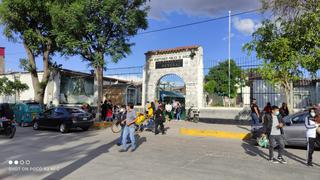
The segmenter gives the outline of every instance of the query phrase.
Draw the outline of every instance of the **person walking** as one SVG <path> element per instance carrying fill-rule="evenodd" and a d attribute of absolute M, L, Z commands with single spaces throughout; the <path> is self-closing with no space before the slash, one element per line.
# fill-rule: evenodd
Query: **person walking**
<path fill-rule="evenodd" d="M 131 142 L 131 152 L 134 152 L 136 149 L 135 132 L 135 123 L 137 119 L 136 118 L 136 113 L 134 109 L 134 105 L 133 104 L 129 104 L 127 108 L 127 110 L 126 119 L 121 122 L 125 125 L 122 140 L 122 149 L 119 150 L 119 152 L 126 152 L 128 147 L 127 146 L 127 138 L 129 135 Z"/>
<path fill-rule="evenodd" d="M 165 106 L 166 114 L 170 121 L 172 117 L 171 116 L 171 112 L 173 107 L 172 106 L 170 103 L 167 103 Z"/>
<path fill-rule="evenodd" d="M 118 120 L 122 121 L 126 119 L 126 114 L 127 112 L 125 104 L 123 107 L 122 105 L 119 111 L 118 118 Z M 124 123 L 120 123 L 121 129 L 121 131 L 119 141 L 117 144 L 119 146 L 123 145 L 122 144 L 122 142 L 124 131 L 125 125 Z M 130 144 L 131 142 L 130 138 L 131 137 L 127 136 L 127 144 Z"/>
<path fill-rule="evenodd" d="M 160 131 L 163 133 L 161 134 L 165 134 L 164 126 L 163 122 L 164 123 L 163 111 L 163 107 L 160 105 L 156 111 L 155 116 L 155 135 L 159 134 L 159 130 L 158 128 L 160 125 Z"/>
<path fill-rule="evenodd" d="M 260 111 L 255 98 L 252 101 L 252 103 L 250 107 L 251 107 L 251 114 L 252 122 L 252 126 L 256 126 L 259 125 Z"/>
<path fill-rule="evenodd" d="M 308 115 L 305 119 L 305 125 L 307 129 L 306 131 L 307 143 L 307 166 L 312 167 L 313 165 L 313 161 L 312 163 L 313 158 L 312 158 L 314 150 L 315 144 L 316 142 L 320 147 L 319 134 L 317 138 L 317 134 L 316 130 L 319 126 L 319 124 L 315 121 L 316 113 L 316 109 L 315 108 L 311 108 L 309 111 L 309 117 Z"/>
<path fill-rule="evenodd" d="M 180 102 L 178 102 L 176 111 L 177 113 L 177 120 L 181 120 L 181 109 L 182 111 L 181 106 Z"/>
<path fill-rule="evenodd" d="M 264 134 L 268 135 L 269 141 L 269 161 L 273 163 L 279 163 L 286 164 L 287 162 L 283 159 L 284 147 L 283 130 L 284 122 L 280 115 L 278 106 L 272 106 L 271 111 L 271 113 L 266 114 L 264 117 L 264 127 L 263 125 Z M 274 159 L 274 148 L 276 147 L 276 143 L 278 146 L 278 157 Z"/>
<path fill-rule="evenodd" d="M 105 100 L 101 106 L 101 118 L 104 122 L 106 119 L 107 105 L 107 100 Z"/>

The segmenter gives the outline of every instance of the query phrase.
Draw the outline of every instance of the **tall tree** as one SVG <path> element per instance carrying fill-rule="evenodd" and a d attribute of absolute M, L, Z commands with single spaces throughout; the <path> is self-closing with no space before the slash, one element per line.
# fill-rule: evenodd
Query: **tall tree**
<path fill-rule="evenodd" d="M 56 31 L 58 44 L 64 49 L 64 53 L 68 55 L 79 55 L 95 69 L 95 100 L 97 107 L 97 114 L 96 119 L 100 119 L 100 101 L 102 101 L 103 83 L 103 71 L 106 66 L 105 59 L 108 58 L 115 62 L 124 57 L 131 52 L 130 48 L 133 44 L 129 41 L 132 36 L 136 35 L 139 29 L 147 29 L 147 13 L 148 9 L 145 5 L 146 0 L 73 0 L 67 5 L 62 5 L 57 2 L 51 12 Z"/>
<path fill-rule="evenodd" d="M 286 10 L 284 8 L 288 6 L 300 12 L 288 18 L 279 17 L 275 20 L 266 20 L 262 23 L 262 27 L 253 33 L 253 40 L 245 45 L 244 49 L 250 53 L 255 51 L 258 58 L 264 60 L 264 64 L 259 70 L 262 77 L 274 85 L 280 85 L 285 91 L 287 102 L 291 111 L 293 110 L 293 86 L 293 82 L 300 80 L 302 76 L 302 69 L 307 69 L 314 77 L 320 68 L 320 25 L 320 1 L 301 1 L 295 0 L 296 3 L 300 3 L 298 7 L 290 6 L 285 4 L 275 5 L 275 11 L 280 13 L 283 11 L 277 11 L 277 8 Z M 286 0 L 280 1 L 278 2 L 283 2 Z"/>
<path fill-rule="evenodd" d="M 210 69 L 208 75 L 205 76 L 205 83 L 204 87 L 205 91 L 209 93 L 210 94 L 218 94 L 221 96 L 228 96 L 229 92 L 229 79 L 228 75 L 229 69 L 229 65 L 228 60 L 221 62 L 217 65 L 211 68 Z M 241 76 L 241 71 L 240 67 L 237 66 L 234 60 L 231 60 L 230 63 L 231 76 L 230 77 L 230 94 L 231 98 L 232 98 L 236 97 L 237 93 L 237 91 Z"/>
<path fill-rule="evenodd" d="M 38 0 L 3 0 L 0 4 L 0 22 L 4 27 L 4 35 L 13 41 L 21 41 L 27 53 L 28 59 L 21 61 L 21 65 L 28 71 L 31 73 L 32 80 L 35 98 L 36 102 L 43 103 L 45 90 L 50 76 L 50 58 L 53 53 L 57 51 L 57 48 L 55 42 L 55 36 L 52 32 L 52 25 L 51 21 L 52 19 L 49 13 L 49 10 L 53 0 L 48 1 Z M 36 57 L 42 56 L 43 70 L 43 75 L 41 81 L 37 72 Z"/>

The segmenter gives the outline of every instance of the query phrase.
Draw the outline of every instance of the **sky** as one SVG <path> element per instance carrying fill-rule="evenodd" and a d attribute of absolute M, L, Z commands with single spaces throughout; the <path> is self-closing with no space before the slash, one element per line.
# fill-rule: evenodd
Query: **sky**
<path fill-rule="evenodd" d="M 132 48 L 132 53 L 125 58 L 121 60 L 116 64 L 107 59 L 107 68 L 113 68 L 139 66 L 143 66 L 145 62 L 145 57 L 144 53 L 150 50 L 173 48 L 178 46 L 199 45 L 203 47 L 204 51 L 204 59 L 205 65 L 214 63 L 220 60 L 227 59 L 228 55 L 228 18 L 222 19 L 192 26 L 152 33 L 135 35 L 130 41 L 135 44 Z M 231 10 L 232 14 L 248 11 L 260 8 L 259 0 L 151 0 L 148 4 L 151 8 L 148 16 L 149 28 L 145 31 L 148 31 L 201 21 L 228 15 L 228 11 Z M 246 52 L 242 52 L 242 46 L 252 39 L 251 35 L 259 26 L 263 17 L 259 12 L 255 12 L 232 17 L 231 42 L 231 57 L 235 59 L 243 58 L 247 56 Z M 9 42 L 3 34 L 3 27 L 0 26 L 0 47 L 6 47 L 6 53 L 5 61 L 6 71 L 21 71 L 19 64 L 19 59 L 27 57 L 24 49 L 21 43 Z M 89 72 L 92 68 L 87 65 L 79 56 L 67 57 L 63 57 L 57 54 L 53 58 L 58 64 L 62 64 L 64 68 L 81 71 Z M 37 61 L 39 70 L 43 69 L 40 57 Z"/>

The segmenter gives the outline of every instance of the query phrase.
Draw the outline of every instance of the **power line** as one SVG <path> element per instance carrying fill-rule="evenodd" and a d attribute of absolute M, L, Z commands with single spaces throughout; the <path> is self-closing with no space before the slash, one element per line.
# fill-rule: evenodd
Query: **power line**
<path fill-rule="evenodd" d="M 152 30 L 139 33 L 136 35 L 140 35 L 152 33 L 163 31 L 174 29 L 190 26 L 200 24 L 214 21 L 224 19 L 229 17 L 228 15 L 226 16 L 222 16 L 206 20 L 194 22 L 192 23 L 184 24 L 170 27 L 157 29 L 156 30 Z M 233 14 L 230 16 L 235 16 L 251 13 L 259 11 L 261 9 L 253 9 L 255 10 L 251 10 L 243 12 Z"/>

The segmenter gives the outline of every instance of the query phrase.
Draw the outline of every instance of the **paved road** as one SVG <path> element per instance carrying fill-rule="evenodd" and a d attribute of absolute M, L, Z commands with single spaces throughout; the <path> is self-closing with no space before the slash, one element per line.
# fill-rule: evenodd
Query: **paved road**
<path fill-rule="evenodd" d="M 247 179 L 320 179 L 320 150 L 314 153 L 316 165 L 314 168 L 308 168 L 304 164 L 306 154 L 304 149 L 288 148 L 286 153 L 287 165 L 279 164 L 270 164 L 267 160 L 267 150 L 253 146 L 246 142 L 230 139 L 222 139 L 210 137 L 196 137 L 179 135 L 177 130 L 181 127 L 204 127 L 208 129 L 222 130 L 247 131 L 245 126 L 217 125 L 198 124 L 198 125 L 181 122 L 172 122 L 166 126 L 169 127 L 167 135 L 154 135 L 149 132 L 144 132 L 139 136 L 138 149 L 134 152 L 118 153 L 119 148 L 116 144 L 118 135 L 111 133 L 110 129 L 102 130 L 92 130 L 85 132 L 78 131 L 66 134 L 53 131 L 34 131 L 30 128 L 19 128 L 15 138 L 10 140 L 0 137 L 0 179 L 72 179 L 76 180 L 81 179 L 138 179 L 142 180 L 173 179 Z M 8 165 L 9 160 L 24 160 L 25 163 L 30 161 L 30 165 Z"/>

